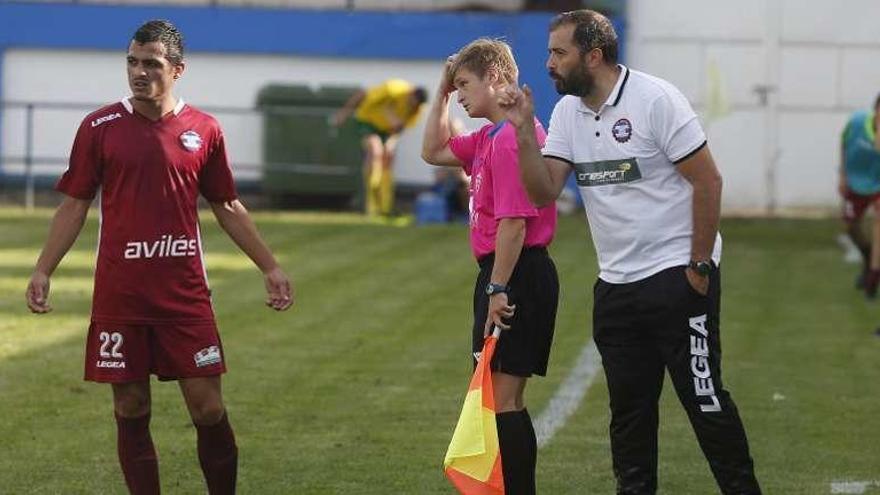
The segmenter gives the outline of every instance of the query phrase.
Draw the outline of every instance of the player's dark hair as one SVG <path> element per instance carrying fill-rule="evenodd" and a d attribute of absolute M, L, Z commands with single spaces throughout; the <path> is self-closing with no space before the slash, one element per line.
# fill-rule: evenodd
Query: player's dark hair
<path fill-rule="evenodd" d="M 166 59 L 173 65 L 180 65 L 183 61 L 184 50 L 183 37 L 179 31 L 170 21 L 159 19 L 154 19 L 143 24 L 133 35 L 132 40 L 141 44 L 153 42 L 160 42 L 166 47 Z"/>
<path fill-rule="evenodd" d="M 423 87 L 416 87 L 413 93 L 414 97 L 419 104 L 425 103 L 428 99 L 428 95 L 427 90 Z"/>
<path fill-rule="evenodd" d="M 618 36 L 610 20 L 600 13 L 586 9 L 560 13 L 551 21 L 549 31 L 554 31 L 562 26 L 571 24 L 575 26 L 573 35 L 574 41 L 582 56 L 595 48 L 602 49 L 603 59 L 607 64 L 616 64 L 618 59 Z"/>

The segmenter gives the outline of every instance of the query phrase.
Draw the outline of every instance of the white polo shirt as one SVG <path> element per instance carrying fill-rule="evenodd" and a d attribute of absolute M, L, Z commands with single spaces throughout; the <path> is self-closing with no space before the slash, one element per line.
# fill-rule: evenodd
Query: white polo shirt
<path fill-rule="evenodd" d="M 616 85 L 598 113 L 591 110 L 576 96 L 564 96 L 556 105 L 551 116 L 549 133 L 542 152 L 545 157 L 560 159 L 572 165 L 584 203 L 598 258 L 601 279 L 610 283 L 629 283 L 643 279 L 673 266 L 687 265 L 691 258 L 692 218 L 692 185 L 676 170 L 676 164 L 688 158 L 706 145 L 706 138 L 696 115 L 684 95 L 667 81 L 619 65 L 621 72 Z M 717 235 L 712 258 L 720 264 L 721 238 Z"/>

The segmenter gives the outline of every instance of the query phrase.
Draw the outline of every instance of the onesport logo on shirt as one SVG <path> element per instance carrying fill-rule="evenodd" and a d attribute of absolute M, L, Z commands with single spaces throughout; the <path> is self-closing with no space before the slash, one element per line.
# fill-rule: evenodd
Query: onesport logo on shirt
<path fill-rule="evenodd" d="M 596 162 L 578 163 L 574 165 L 576 172 L 576 177 L 578 185 L 582 187 L 588 187 L 615 184 L 619 184 L 631 182 L 642 178 L 636 157 L 627 159 L 600 161 Z"/>
<path fill-rule="evenodd" d="M 172 235 L 165 234 L 161 236 L 159 240 L 153 241 L 135 241 L 126 243 L 124 254 L 124 259 L 143 259 L 174 257 L 186 257 L 195 256 L 198 251 L 198 244 L 196 239 L 189 239 L 182 235 L 175 239 Z"/>

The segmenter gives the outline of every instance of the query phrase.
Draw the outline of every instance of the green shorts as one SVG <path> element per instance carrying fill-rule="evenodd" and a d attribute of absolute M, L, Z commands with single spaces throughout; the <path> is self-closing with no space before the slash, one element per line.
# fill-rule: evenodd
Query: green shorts
<path fill-rule="evenodd" d="M 387 142 L 388 140 L 393 134 L 381 130 L 377 128 L 373 125 L 369 123 L 362 121 L 358 119 L 354 119 L 357 129 L 358 133 L 361 138 L 373 134 L 378 135 L 383 143 Z"/>

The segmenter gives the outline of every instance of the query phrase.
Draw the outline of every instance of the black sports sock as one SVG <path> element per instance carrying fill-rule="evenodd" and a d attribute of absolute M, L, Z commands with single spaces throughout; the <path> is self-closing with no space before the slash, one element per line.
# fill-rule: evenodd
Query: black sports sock
<path fill-rule="evenodd" d="M 528 457 L 533 474 L 536 470 L 537 452 L 537 442 L 536 435 L 532 421 L 527 409 L 525 408 L 520 412 L 522 421 L 527 433 L 527 448 L 529 456 Z"/>
<path fill-rule="evenodd" d="M 502 468 L 506 495 L 535 495 L 535 465 L 533 461 L 533 455 L 529 446 L 532 444 L 534 436 L 526 426 L 524 419 L 523 411 L 513 411 L 496 414 L 496 422 L 498 429 L 499 444 L 502 458 Z"/>
<path fill-rule="evenodd" d="M 858 248 L 862 256 L 864 265 L 866 270 L 870 267 L 871 249 L 870 243 L 863 245 L 859 245 Z"/>

